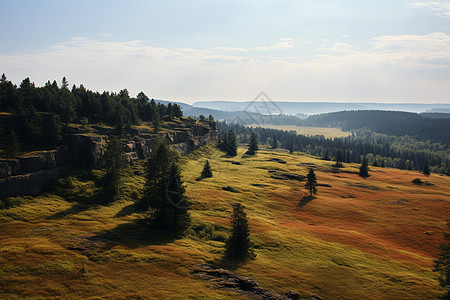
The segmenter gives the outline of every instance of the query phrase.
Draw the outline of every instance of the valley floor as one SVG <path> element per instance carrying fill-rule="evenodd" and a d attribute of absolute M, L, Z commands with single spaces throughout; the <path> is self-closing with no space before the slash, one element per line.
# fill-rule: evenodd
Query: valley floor
<path fill-rule="evenodd" d="M 214 283 L 194 275 L 195 265 L 201 263 L 217 265 L 224 254 L 224 243 L 230 228 L 231 203 L 239 202 L 245 205 L 257 258 L 234 268 L 235 273 L 255 278 L 262 287 L 284 294 L 290 290 L 298 290 L 302 299 L 309 299 L 313 293 L 326 299 L 436 299 L 443 292 L 437 281 L 437 274 L 431 271 L 433 262 L 438 255 L 450 209 L 450 177 L 438 175 L 425 176 L 417 172 L 375 167 L 370 167 L 370 177 L 363 179 L 357 175 L 359 165 L 346 163 L 342 169 L 332 168 L 332 163 L 301 154 L 290 154 L 265 149 L 254 156 L 244 156 L 245 149 L 240 149 L 237 157 L 229 158 L 210 145 L 190 153 L 184 160 L 183 173 L 187 194 L 191 202 L 192 227 L 184 238 L 173 240 L 156 231 L 146 229 L 142 214 L 134 213 L 133 202 L 142 192 L 144 179 L 141 165 L 127 169 L 122 198 L 109 205 L 90 205 L 69 201 L 51 192 L 41 196 L 16 199 L 18 205 L 0 210 L 0 299 L 44 298 L 89 299 L 223 299 L 244 297 L 234 292 L 217 289 Z M 309 167 L 314 167 L 319 185 L 318 192 L 312 199 L 308 197 L 302 181 L 273 179 L 271 170 L 306 175 Z M 197 181 L 206 158 L 211 162 L 214 177 Z M 416 185 L 410 181 L 418 177 L 428 184 Z M 77 182 L 79 189 L 90 184 L 89 180 Z M 236 193 L 221 189 L 226 186 L 234 187 Z M 268 160 L 272 158 L 283 159 L 285 164 Z"/>

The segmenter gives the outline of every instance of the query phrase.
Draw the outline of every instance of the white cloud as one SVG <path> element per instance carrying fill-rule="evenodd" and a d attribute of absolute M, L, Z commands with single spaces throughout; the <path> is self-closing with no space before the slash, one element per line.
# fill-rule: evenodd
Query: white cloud
<path fill-rule="evenodd" d="M 225 51 L 234 51 L 245 52 L 249 50 L 245 48 L 231 47 L 213 47 L 214 50 Z"/>
<path fill-rule="evenodd" d="M 450 68 L 450 36 L 444 33 L 438 32 L 425 35 L 387 35 L 373 38 L 369 40 L 369 48 L 362 50 L 352 49 L 351 45 L 344 43 L 337 43 L 331 48 L 320 48 L 319 50 L 327 52 L 329 54 L 318 54 L 316 60 L 319 61 L 324 61 L 332 67 L 340 66 L 344 64 L 353 65 L 360 65 L 371 66 L 379 64 L 390 65 L 398 67 L 417 68 Z M 332 52 L 348 52 L 344 55 L 336 55 Z"/>
<path fill-rule="evenodd" d="M 348 52 L 352 50 L 353 46 L 349 44 L 341 42 L 337 42 L 339 43 L 335 43 L 333 47 L 323 47 L 316 49 L 319 51 L 331 52 L 340 53 L 344 53 Z"/>
<path fill-rule="evenodd" d="M 323 48 L 312 57 L 291 51 L 289 56 L 283 56 L 283 52 L 259 51 L 268 49 L 214 47 L 207 49 L 154 47 L 142 41 L 110 42 L 78 38 L 44 49 L 38 53 L 0 54 L 0 65 L 10 80 L 17 84 L 28 75 L 37 85 L 66 76 L 71 84 L 84 84 L 87 88 L 100 91 L 106 90 L 117 91 L 126 87 L 132 96 L 141 91 L 154 98 L 184 101 L 209 100 L 252 100 L 260 90 L 265 90 L 273 98 L 279 100 L 334 100 L 349 101 L 418 100 L 427 101 L 431 99 L 450 102 L 450 36 L 444 33 L 434 33 L 426 35 L 386 35 L 370 39 L 365 48 L 360 45 L 340 42 L 328 48 Z M 285 37 L 269 48 L 281 50 L 292 49 L 294 40 Z"/>
<path fill-rule="evenodd" d="M 294 49 L 295 47 L 293 44 L 294 40 L 291 38 L 280 38 L 278 42 L 271 46 L 268 46 L 256 47 L 255 50 L 283 50 Z"/>
<path fill-rule="evenodd" d="M 450 17 L 450 2 L 442 2 L 433 1 L 429 2 L 418 2 L 408 3 L 408 7 L 420 8 L 429 10 L 442 17 Z"/>

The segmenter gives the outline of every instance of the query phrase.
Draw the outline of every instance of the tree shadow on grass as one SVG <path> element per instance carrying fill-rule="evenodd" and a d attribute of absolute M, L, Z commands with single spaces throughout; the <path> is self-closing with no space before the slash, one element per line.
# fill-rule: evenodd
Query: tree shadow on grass
<path fill-rule="evenodd" d="M 74 203 L 71 207 L 65 210 L 57 212 L 52 215 L 47 217 L 46 219 L 49 220 L 59 220 L 65 217 L 70 215 L 74 215 L 85 211 L 97 205 L 92 204 L 78 203 Z"/>
<path fill-rule="evenodd" d="M 313 200 L 317 198 L 313 196 L 306 196 L 304 197 L 300 200 L 300 201 L 298 205 L 299 208 L 303 207 Z"/>
<path fill-rule="evenodd" d="M 128 205 L 122 208 L 115 216 L 116 217 L 123 217 L 131 214 L 137 211 L 137 204 L 135 203 Z"/>
<path fill-rule="evenodd" d="M 121 224 L 110 230 L 106 230 L 98 233 L 96 237 L 100 239 L 104 239 L 112 241 L 107 245 L 109 246 L 102 248 L 106 250 L 113 248 L 116 245 L 123 245 L 132 248 L 137 248 L 146 245 L 164 245 L 173 242 L 177 237 L 162 230 L 156 229 L 151 226 L 150 220 L 146 219 L 139 219 L 133 222 Z"/>
<path fill-rule="evenodd" d="M 250 258 L 242 259 L 231 259 L 225 256 L 224 256 L 218 261 L 217 261 L 210 263 L 213 267 L 234 271 L 238 270 L 241 267 L 247 263 L 252 260 Z"/>

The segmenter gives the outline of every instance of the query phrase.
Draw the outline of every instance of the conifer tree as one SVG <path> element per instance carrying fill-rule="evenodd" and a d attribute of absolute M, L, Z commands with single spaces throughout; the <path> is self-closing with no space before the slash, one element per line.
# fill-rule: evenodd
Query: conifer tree
<path fill-rule="evenodd" d="M 245 153 L 249 155 L 254 155 L 257 153 L 258 149 L 258 135 L 254 132 L 252 132 L 250 139 L 250 140 L 248 147 L 248 151 Z"/>
<path fill-rule="evenodd" d="M 156 143 L 150 156 L 146 163 L 146 181 L 144 189 L 144 194 L 138 204 L 138 208 L 143 211 L 149 211 L 152 215 L 153 223 L 156 227 L 178 235 L 182 234 L 189 224 L 188 203 L 184 194 L 185 190 L 181 180 L 181 176 L 178 164 L 180 156 L 178 152 L 172 149 L 159 139 Z"/>
<path fill-rule="evenodd" d="M 274 136 L 272 141 L 272 145 L 271 148 L 274 149 L 278 148 L 278 140 L 276 136 Z"/>
<path fill-rule="evenodd" d="M 444 232 L 444 242 L 440 246 L 441 251 L 438 258 L 434 261 L 433 270 L 435 272 L 439 272 L 439 282 L 442 287 L 446 289 L 446 293 L 440 299 L 450 299 L 450 232 Z M 447 227 L 450 228 L 450 218 L 447 222 Z"/>
<path fill-rule="evenodd" d="M 158 133 L 161 129 L 161 121 L 159 113 L 156 112 L 154 115 L 153 124 L 153 128 L 155 133 Z"/>
<path fill-rule="evenodd" d="M 364 177 L 369 177 L 368 168 L 368 164 L 367 160 L 365 156 L 363 156 L 363 157 L 360 168 L 359 169 L 359 176 Z"/>
<path fill-rule="evenodd" d="M 424 175 L 430 175 L 429 163 L 428 160 L 425 160 L 422 171 Z"/>
<path fill-rule="evenodd" d="M 312 197 L 313 193 L 317 193 L 317 182 L 315 173 L 313 169 L 314 168 L 310 168 L 309 172 L 307 176 L 307 180 L 305 184 L 305 188 L 310 192 L 310 197 Z"/>
<path fill-rule="evenodd" d="M 235 133 L 233 132 L 235 131 L 230 130 L 228 134 L 227 144 L 228 146 L 228 154 L 231 156 L 236 156 L 237 154 L 237 138 Z"/>
<path fill-rule="evenodd" d="M 112 137 L 106 149 L 105 153 L 103 157 L 102 162 L 103 167 L 106 171 L 105 175 L 103 179 L 102 184 L 105 200 L 113 200 L 118 196 L 119 192 L 122 182 L 122 176 L 124 165 L 124 151 L 122 145 L 120 141 L 114 137 Z"/>
<path fill-rule="evenodd" d="M 170 177 L 169 182 L 166 189 L 166 196 L 171 205 L 168 210 L 167 223 L 166 229 L 170 232 L 178 236 L 182 236 L 186 231 L 191 223 L 190 219 L 190 215 L 188 211 L 190 205 L 185 194 L 185 188 L 182 181 L 180 169 L 177 163 L 173 162 L 171 168 L 170 173 Z"/>
<path fill-rule="evenodd" d="M 66 78 L 67 77 L 64 77 L 62 78 L 61 89 L 68 89 L 69 84 Z"/>
<path fill-rule="evenodd" d="M 229 238 L 226 243 L 226 248 L 225 257 L 228 259 L 237 260 L 254 259 L 256 255 L 255 254 L 253 249 L 253 245 L 250 239 L 250 233 L 248 225 L 247 215 L 244 210 L 244 206 L 239 203 L 232 203 L 233 210 L 232 221 L 232 232 Z"/>
<path fill-rule="evenodd" d="M 47 122 L 44 125 L 44 130 L 45 134 L 44 135 L 49 145 L 49 146 L 53 146 L 53 147 L 58 145 L 62 138 L 61 135 L 61 125 L 58 116 L 52 113 L 48 118 Z"/>
<path fill-rule="evenodd" d="M 334 166 L 339 168 L 343 166 L 342 161 L 342 153 L 340 149 L 338 149 L 336 153 L 335 158 L 336 164 L 335 162 Z"/>
<path fill-rule="evenodd" d="M 205 178 L 211 178 L 213 175 L 209 162 L 209 160 L 206 160 L 205 165 L 204 163 L 204 167 L 201 173 L 201 176 Z"/>
<path fill-rule="evenodd" d="M 220 150 L 224 151 L 230 156 L 236 156 L 237 154 L 237 138 L 235 133 L 231 130 L 227 131 L 229 132 L 225 132 L 220 136 L 220 140 L 218 146 Z"/>
<path fill-rule="evenodd" d="M 289 154 L 293 154 L 294 150 L 294 146 L 291 142 L 288 147 L 289 153 Z"/>
<path fill-rule="evenodd" d="M 324 156 L 321 158 L 324 160 L 328 160 L 328 161 L 330 160 L 329 151 L 327 147 L 325 150 Z"/>
<path fill-rule="evenodd" d="M 7 157 L 14 157 L 18 154 L 20 147 L 19 139 L 17 135 L 13 129 L 11 129 L 10 133 L 9 133 L 6 145 L 6 149 L 5 150 Z"/>

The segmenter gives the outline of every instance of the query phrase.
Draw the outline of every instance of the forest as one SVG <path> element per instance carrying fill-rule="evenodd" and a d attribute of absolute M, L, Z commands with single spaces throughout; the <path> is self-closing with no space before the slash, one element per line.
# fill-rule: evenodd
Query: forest
<path fill-rule="evenodd" d="M 423 170 L 427 165 L 432 172 L 440 173 L 450 175 L 449 167 L 450 163 L 449 159 L 450 151 L 446 145 L 438 143 L 433 143 L 428 140 L 424 142 L 408 135 L 398 136 L 379 133 L 366 129 L 360 129 L 352 130 L 352 135 L 347 137 L 333 138 L 326 138 L 322 135 L 311 136 L 299 135 L 294 131 L 290 131 L 266 128 L 254 127 L 247 127 L 240 124 L 221 122 L 217 122 L 218 126 L 219 132 L 224 133 L 231 131 L 235 131 L 240 143 L 248 143 L 252 132 L 257 133 L 261 144 L 272 145 L 275 138 L 279 147 L 287 149 L 291 152 L 298 151 L 323 158 L 328 160 L 333 159 L 338 151 L 342 152 L 343 162 L 349 162 L 360 163 L 364 155 L 369 164 L 384 167 L 388 167 L 411 170 Z"/>
<path fill-rule="evenodd" d="M 16 143 L 20 144 L 23 149 L 51 148 L 59 144 L 62 138 L 61 132 L 67 124 L 72 123 L 84 125 L 89 124 L 102 124 L 114 127 L 119 135 L 128 127 L 141 124 L 142 121 L 157 123 L 164 119 L 169 119 L 182 116 L 182 110 L 179 105 L 170 103 L 166 105 L 157 102 L 141 92 L 135 97 L 131 97 L 125 88 L 118 93 L 110 92 L 96 92 L 86 89 L 83 85 L 77 86 L 73 85 L 71 89 L 65 76 L 59 86 L 56 81 L 48 82 L 42 87 L 37 87 L 29 78 L 25 78 L 18 87 L 3 74 L 0 80 L 0 137 L 3 142 L 1 146 L 4 150 L 9 145 Z"/>
<path fill-rule="evenodd" d="M 398 136 L 408 135 L 418 140 L 426 141 L 429 140 L 440 143 L 448 147 L 450 142 L 450 130 L 441 130 L 444 128 L 450 128 L 450 119 L 448 114 L 420 114 L 405 112 L 389 111 L 365 110 L 363 111 L 344 111 L 325 114 L 315 115 L 303 120 L 302 125 L 307 126 L 340 127 L 345 131 L 349 131 L 355 129 L 365 128 L 375 132 Z"/>

